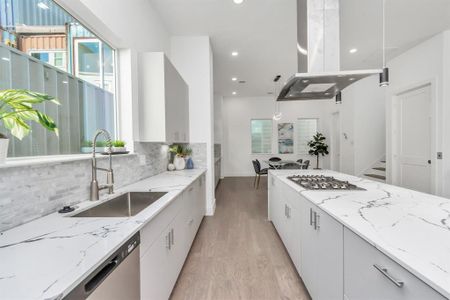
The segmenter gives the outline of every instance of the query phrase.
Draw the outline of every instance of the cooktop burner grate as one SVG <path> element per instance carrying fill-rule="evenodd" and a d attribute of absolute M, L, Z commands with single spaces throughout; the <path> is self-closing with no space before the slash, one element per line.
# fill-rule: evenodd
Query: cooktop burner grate
<path fill-rule="evenodd" d="M 306 189 L 311 190 L 366 190 L 346 181 L 342 181 L 330 176 L 318 175 L 294 175 L 292 176 L 288 176 L 287 178 L 292 181 Z"/>

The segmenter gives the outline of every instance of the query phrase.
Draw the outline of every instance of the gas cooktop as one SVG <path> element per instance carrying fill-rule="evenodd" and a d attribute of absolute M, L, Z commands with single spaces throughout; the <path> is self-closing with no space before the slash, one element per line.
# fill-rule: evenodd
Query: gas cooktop
<path fill-rule="evenodd" d="M 287 178 L 292 181 L 306 189 L 311 190 L 366 190 L 346 181 L 342 181 L 330 176 L 318 175 L 294 175 L 292 176 L 288 176 Z"/>

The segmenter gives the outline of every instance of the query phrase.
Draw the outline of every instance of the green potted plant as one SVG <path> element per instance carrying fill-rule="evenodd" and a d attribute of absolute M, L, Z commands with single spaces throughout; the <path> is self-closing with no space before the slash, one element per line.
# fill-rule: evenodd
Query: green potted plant
<path fill-rule="evenodd" d="M 112 142 L 112 151 L 115 152 L 122 152 L 122 153 L 127 151 L 125 145 L 126 145 L 125 141 L 120 140 L 116 140 Z"/>
<path fill-rule="evenodd" d="M 11 135 L 20 140 L 21 140 L 31 132 L 31 127 L 30 122 L 36 122 L 48 130 L 54 132 L 58 137 L 58 128 L 54 121 L 47 115 L 34 108 L 33 105 L 48 102 L 59 105 L 59 102 L 53 97 L 43 94 L 21 89 L 8 89 L 0 91 L 0 120 Z M 0 133 L 0 163 L 4 161 L 7 155 L 9 140 L 6 133 Z"/>
<path fill-rule="evenodd" d="M 184 158 L 186 153 L 184 148 L 180 145 L 174 145 L 169 148 L 169 152 L 174 153 L 173 164 L 176 170 L 182 170 L 186 167 L 186 163 Z"/>
<path fill-rule="evenodd" d="M 329 154 L 328 150 L 328 146 L 325 142 L 326 139 L 324 135 L 320 133 L 316 133 L 311 141 L 308 142 L 308 146 L 310 147 L 309 153 L 310 155 L 314 155 L 318 158 L 317 159 L 316 169 L 319 169 L 319 159 L 320 155 L 324 156 Z"/>

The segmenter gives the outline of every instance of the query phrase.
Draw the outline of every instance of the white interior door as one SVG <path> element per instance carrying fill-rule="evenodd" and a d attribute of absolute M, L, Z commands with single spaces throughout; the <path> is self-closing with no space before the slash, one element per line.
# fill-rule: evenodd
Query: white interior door
<path fill-rule="evenodd" d="M 397 144 L 398 153 L 397 166 L 398 182 L 400 186 L 431 194 L 431 87 L 427 85 L 402 94 L 397 97 L 398 101 L 397 119 L 398 123 L 398 135 Z"/>
<path fill-rule="evenodd" d="M 339 112 L 336 112 L 332 114 L 331 145 L 331 157 L 332 169 L 336 171 L 340 171 L 340 116 Z"/>

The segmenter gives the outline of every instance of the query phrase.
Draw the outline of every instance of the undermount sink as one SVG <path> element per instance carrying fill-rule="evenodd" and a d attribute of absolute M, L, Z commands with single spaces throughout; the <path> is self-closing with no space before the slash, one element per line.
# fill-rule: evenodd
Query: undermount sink
<path fill-rule="evenodd" d="M 162 197 L 168 193 L 164 192 L 128 192 L 101 204 L 81 212 L 77 214 L 71 217 L 127 217 L 134 216 Z"/>

